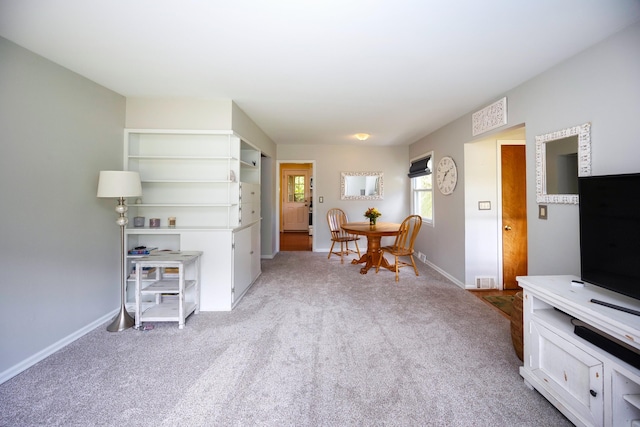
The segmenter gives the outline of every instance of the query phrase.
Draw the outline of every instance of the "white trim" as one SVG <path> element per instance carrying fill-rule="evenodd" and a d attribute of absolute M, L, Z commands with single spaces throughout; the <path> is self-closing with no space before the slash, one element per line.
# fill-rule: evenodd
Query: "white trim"
<path fill-rule="evenodd" d="M 1 373 L 0 374 L 0 384 L 5 382 L 36 364 L 61 349 L 112 319 L 118 314 L 120 308 L 118 308 L 89 324 L 65 337 L 15 365 Z"/>
<path fill-rule="evenodd" d="M 428 260 L 426 260 L 423 262 L 438 272 L 456 285 L 462 289 L 466 289 L 466 288 L 465 284 L 457 279 Z"/>

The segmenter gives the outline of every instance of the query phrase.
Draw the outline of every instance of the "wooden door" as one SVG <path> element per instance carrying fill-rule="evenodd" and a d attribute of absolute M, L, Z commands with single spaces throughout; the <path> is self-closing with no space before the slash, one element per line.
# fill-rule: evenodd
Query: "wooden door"
<path fill-rule="evenodd" d="M 308 169 L 284 169 L 282 175 L 282 203 L 283 231 L 308 231 L 309 223 L 309 181 L 310 173 Z"/>
<path fill-rule="evenodd" d="M 526 275 L 528 270 L 526 198 L 526 145 L 501 145 L 502 194 L 502 227 L 503 289 L 519 289 L 515 276 Z"/>

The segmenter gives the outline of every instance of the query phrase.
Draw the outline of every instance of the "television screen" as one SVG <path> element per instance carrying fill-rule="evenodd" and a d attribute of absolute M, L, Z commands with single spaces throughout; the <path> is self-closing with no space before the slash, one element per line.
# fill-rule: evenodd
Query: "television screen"
<path fill-rule="evenodd" d="M 583 281 L 635 298 L 640 299 L 640 174 L 631 174 L 583 177 L 579 178 L 580 255 L 581 265 L 581 277 Z"/>

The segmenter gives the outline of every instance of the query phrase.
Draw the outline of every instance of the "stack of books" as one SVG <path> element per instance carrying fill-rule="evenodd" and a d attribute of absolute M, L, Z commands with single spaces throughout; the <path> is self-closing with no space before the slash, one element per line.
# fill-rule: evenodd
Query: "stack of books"
<path fill-rule="evenodd" d="M 140 278 L 142 279 L 146 279 L 152 276 L 156 271 L 156 267 L 142 267 L 142 272 Z M 129 279 L 137 279 L 137 274 L 135 266 L 129 276 Z"/>
<path fill-rule="evenodd" d="M 179 276 L 179 268 L 177 267 L 164 267 L 163 277 L 169 279 L 177 279 Z"/>
<path fill-rule="evenodd" d="M 130 255 L 148 255 L 152 253 L 153 251 L 157 251 L 159 249 L 156 247 L 149 247 L 141 246 L 129 250 L 128 253 Z"/>

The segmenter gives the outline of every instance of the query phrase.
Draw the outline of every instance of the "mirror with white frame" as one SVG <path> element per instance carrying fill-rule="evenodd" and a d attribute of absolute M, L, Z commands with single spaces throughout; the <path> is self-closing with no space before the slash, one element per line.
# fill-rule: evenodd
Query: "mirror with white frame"
<path fill-rule="evenodd" d="M 536 197 L 537 203 L 556 203 L 575 204 L 579 202 L 577 193 L 578 177 L 591 175 L 591 156 L 590 123 L 585 124 L 542 135 L 536 136 Z"/>
<path fill-rule="evenodd" d="M 341 172 L 341 200 L 379 200 L 383 199 L 383 172 Z"/>

